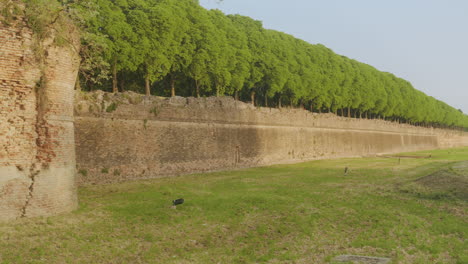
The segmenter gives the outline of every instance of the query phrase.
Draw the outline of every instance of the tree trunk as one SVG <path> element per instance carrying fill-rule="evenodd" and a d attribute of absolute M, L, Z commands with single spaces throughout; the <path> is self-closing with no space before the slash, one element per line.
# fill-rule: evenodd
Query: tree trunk
<path fill-rule="evenodd" d="M 117 93 L 118 92 L 118 88 L 117 86 L 118 82 L 117 75 L 117 58 L 114 58 L 113 69 L 113 82 L 112 91 L 113 93 Z"/>
<path fill-rule="evenodd" d="M 282 100 L 281 101 L 282 97 L 280 94 L 278 101 L 278 108 L 281 108 L 282 106 L 281 102 Z"/>
<path fill-rule="evenodd" d="M 196 97 L 199 98 L 200 98 L 200 95 L 199 84 L 197 80 L 195 80 L 196 88 Z"/>
<path fill-rule="evenodd" d="M 171 97 L 175 97 L 176 96 L 175 91 L 175 79 L 173 75 L 171 73 L 171 83 L 170 81 L 171 85 Z"/>
<path fill-rule="evenodd" d="M 234 98 L 237 102 L 239 99 L 239 92 L 237 91 L 235 91 Z"/>
<path fill-rule="evenodd" d="M 348 118 L 351 118 L 351 109 L 349 105 L 348 108 Z"/>
<path fill-rule="evenodd" d="M 150 80 L 148 76 L 146 76 L 145 79 L 145 92 L 146 96 L 150 96 L 151 95 L 150 86 L 151 86 L 150 84 Z"/>
<path fill-rule="evenodd" d="M 368 119 L 368 115 L 366 110 L 365 114 L 365 118 Z"/>
<path fill-rule="evenodd" d="M 125 81 L 123 77 L 121 76 L 123 78 L 120 78 L 120 91 L 123 92 L 125 91 Z"/>
<path fill-rule="evenodd" d="M 266 94 L 265 95 L 265 107 L 268 107 L 268 98 Z"/>
<path fill-rule="evenodd" d="M 251 91 L 251 101 L 253 106 L 255 106 L 255 91 Z"/>

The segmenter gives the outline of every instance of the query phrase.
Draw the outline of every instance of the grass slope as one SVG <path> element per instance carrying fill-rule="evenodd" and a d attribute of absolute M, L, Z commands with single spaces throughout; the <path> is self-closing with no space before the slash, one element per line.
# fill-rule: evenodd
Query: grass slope
<path fill-rule="evenodd" d="M 457 178 L 467 179 L 466 168 L 456 161 L 468 160 L 468 148 L 452 150 L 442 150 L 412 154 L 420 156 L 432 154 L 432 158 L 424 159 L 390 158 L 339 159 L 208 174 L 80 188 L 80 209 L 72 214 L 36 219 L 22 219 L 15 222 L 0 224 L 0 263 L 329 263 L 337 254 L 352 254 L 391 257 L 395 263 L 468 263 L 468 244 L 466 240 L 468 229 L 466 190 L 436 177 L 436 172 L 443 171 L 442 176 L 453 169 Z M 183 197 L 187 201 L 176 210 L 170 209 L 171 200 Z M 344 175 L 344 167 L 350 168 L 348 174 Z"/>

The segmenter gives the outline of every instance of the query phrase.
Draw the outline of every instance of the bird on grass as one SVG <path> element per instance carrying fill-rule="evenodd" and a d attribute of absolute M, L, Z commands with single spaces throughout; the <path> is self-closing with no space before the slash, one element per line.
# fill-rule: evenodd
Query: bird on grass
<path fill-rule="evenodd" d="M 185 200 L 182 198 L 174 200 L 172 202 L 172 208 L 175 209 L 176 209 L 177 205 L 179 205 L 183 204 Z"/>

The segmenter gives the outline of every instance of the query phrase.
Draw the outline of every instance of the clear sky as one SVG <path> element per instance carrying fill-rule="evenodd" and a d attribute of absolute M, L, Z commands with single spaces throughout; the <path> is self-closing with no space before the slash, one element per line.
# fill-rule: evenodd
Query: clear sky
<path fill-rule="evenodd" d="M 314 44 L 319 43 L 326 45 L 337 53 L 371 65 L 382 71 L 390 72 L 411 82 L 415 88 L 468 113 L 468 0 L 225 0 L 220 3 L 216 0 L 200 0 L 201 5 L 207 8 L 217 8 L 228 14 L 239 14 L 249 16 L 263 22 L 265 28 L 274 29 L 290 34 Z"/>

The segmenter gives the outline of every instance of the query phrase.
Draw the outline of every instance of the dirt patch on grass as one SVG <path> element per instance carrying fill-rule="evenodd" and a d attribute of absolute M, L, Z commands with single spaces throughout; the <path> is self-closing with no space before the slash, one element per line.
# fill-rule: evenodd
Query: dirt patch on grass
<path fill-rule="evenodd" d="M 463 162 L 455 164 L 449 168 L 441 170 L 427 176 L 415 180 L 415 183 L 424 187 L 433 194 L 434 194 L 436 199 L 438 195 L 442 197 L 439 198 L 447 197 L 451 197 L 461 199 L 468 202 L 468 161 Z"/>

